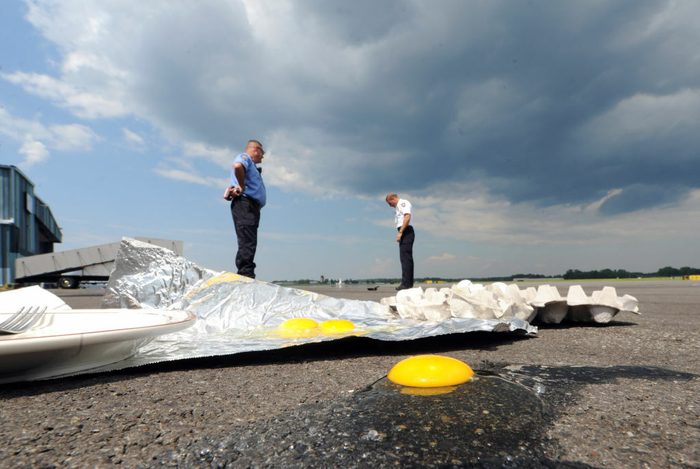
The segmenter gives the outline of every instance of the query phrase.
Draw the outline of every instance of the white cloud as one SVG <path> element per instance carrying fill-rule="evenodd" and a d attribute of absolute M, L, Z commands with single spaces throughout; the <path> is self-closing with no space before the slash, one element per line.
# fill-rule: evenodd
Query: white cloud
<path fill-rule="evenodd" d="M 89 151 L 93 145 L 101 138 L 88 127 L 78 124 L 53 124 L 48 126 L 37 120 L 29 120 L 17 117 L 0 108 L 0 133 L 17 142 L 21 147 L 19 152 L 26 157 L 25 164 L 35 164 L 45 160 L 49 156 L 50 150 L 61 151 Z"/>
<path fill-rule="evenodd" d="M 142 136 L 137 133 L 130 130 L 126 128 L 122 128 L 122 133 L 124 140 L 128 143 L 138 146 L 142 146 L 145 142 Z"/>
<path fill-rule="evenodd" d="M 43 161 L 48 158 L 49 152 L 44 144 L 35 140 L 29 139 L 23 143 L 19 151 L 25 158 L 24 165 L 29 166 Z"/>
<path fill-rule="evenodd" d="M 179 169 L 171 169 L 159 167 L 155 169 L 155 173 L 165 178 L 183 182 L 214 187 L 222 187 L 222 194 L 223 192 L 224 182 L 220 179 L 215 179 L 192 173 L 192 172 Z"/>
<path fill-rule="evenodd" d="M 68 75 L 84 71 L 93 72 L 98 72 L 108 77 L 117 78 L 123 80 L 128 79 L 128 73 L 122 70 L 117 69 L 104 55 L 99 55 L 94 53 L 78 50 L 67 54 L 64 60 L 61 68 L 64 74 Z"/>
<path fill-rule="evenodd" d="M 604 202 L 623 192 L 617 189 L 612 190 L 600 200 L 592 204 L 569 204 L 541 207 L 528 203 L 513 204 L 505 200 L 483 194 L 465 198 L 451 197 L 449 187 L 443 187 L 445 195 L 439 197 L 405 195 L 414 205 L 421 229 L 429 232 L 437 238 L 492 244 L 530 246 L 544 245 L 561 246 L 592 245 L 621 240 L 628 242 L 647 240 L 660 240 L 668 237 L 670 228 L 676 238 L 691 237 L 700 231 L 700 190 L 694 190 L 676 207 L 655 207 L 611 217 L 601 214 L 598 210 Z"/>
<path fill-rule="evenodd" d="M 51 135 L 49 139 L 51 146 L 59 150 L 80 150 L 87 151 L 91 149 L 93 144 L 97 142 L 99 138 L 91 129 L 83 125 L 75 124 L 69 124 L 65 125 L 50 125 L 48 129 Z"/>
<path fill-rule="evenodd" d="M 224 168 L 229 168 L 233 161 L 233 160 L 237 153 L 228 148 L 215 146 L 200 142 L 185 142 L 183 146 L 184 155 L 190 157 L 200 157 L 210 161 Z"/>
<path fill-rule="evenodd" d="M 587 212 L 597 212 L 606 202 L 615 197 L 623 193 L 623 189 L 616 188 L 608 191 L 605 196 L 604 196 L 598 200 L 593 202 L 584 208 L 583 210 Z"/>
<path fill-rule="evenodd" d="M 207 186 L 215 188 L 220 188 L 222 193 L 228 182 L 228 179 L 224 177 L 212 177 L 198 174 L 189 161 L 178 158 L 170 158 L 160 163 L 154 171 L 157 175 L 165 178 L 181 182 Z"/>
<path fill-rule="evenodd" d="M 48 99 L 57 105 L 66 108 L 79 117 L 87 119 L 124 116 L 129 113 L 123 103 L 115 99 L 108 98 L 100 94 L 80 91 L 74 86 L 64 81 L 45 75 L 33 73 L 16 72 L 1 75 L 5 80 L 20 86 L 28 93 Z"/>

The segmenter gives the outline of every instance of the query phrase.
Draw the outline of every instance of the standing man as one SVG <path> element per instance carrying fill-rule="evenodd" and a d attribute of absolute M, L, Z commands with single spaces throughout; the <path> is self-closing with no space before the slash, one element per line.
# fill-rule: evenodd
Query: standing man
<path fill-rule="evenodd" d="M 238 274 L 252 278 L 256 278 L 254 271 L 256 265 L 254 261 L 257 245 L 257 234 L 260 218 L 260 211 L 266 202 L 266 190 L 261 174 L 262 170 L 256 166 L 261 163 L 265 153 L 262 144 L 256 140 L 249 140 L 244 153 L 239 154 L 234 160 L 231 173 L 231 185 L 227 187 L 224 193 L 224 198 L 231 201 L 231 211 L 237 237 L 238 249 L 235 262 L 238 269 Z"/>
<path fill-rule="evenodd" d="M 415 232 L 411 224 L 412 218 L 412 205 L 408 200 L 400 199 L 396 193 L 389 193 L 386 197 L 386 201 L 388 205 L 395 209 L 395 224 L 398 232 L 396 236 L 396 240 L 399 244 L 402 273 L 402 280 L 397 290 L 412 288 L 414 283 L 414 266 L 412 249 L 415 237 Z"/>

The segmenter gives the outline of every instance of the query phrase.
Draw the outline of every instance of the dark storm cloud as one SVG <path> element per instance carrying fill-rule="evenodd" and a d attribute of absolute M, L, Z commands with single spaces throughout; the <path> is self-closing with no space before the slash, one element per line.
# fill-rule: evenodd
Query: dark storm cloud
<path fill-rule="evenodd" d="M 303 27 L 318 28 L 323 29 L 325 34 L 336 37 L 347 44 L 358 45 L 374 42 L 384 37 L 391 32 L 394 26 L 402 24 L 413 10 L 409 3 L 399 0 L 384 0 L 379 3 L 374 0 L 358 0 L 351 2 L 330 2 L 323 0 L 301 0 L 295 2 L 298 8 L 298 14 L 297 19 Z"/>
<path fill-rule="evenodd" d="M 364 150 L 378 171 L 333 175 L 336 183 L 349 185 L 352 190 L 382 192 L 387 186 L 407 190 L 435 188 L 449 181 L 480 181 L 496 193 L 514 201 L 532 201 L 544 204 L 593 201 L 614 188 L 631 188 L 608 206 L 607 213 L 673 201 L 691 187 L 696 187 L 700 161 L 695 150 L 700 142 L 692 125 L 666 126 L 637 129 L 643 135 L 629 135 L 629 122 L 643 117 L 630 112 L 614 115 L 621 102 L 642 95 L 668 96 L 699 85 L 698 60 L 692 61 L 695 51 L 687 41 L 697 44 L 700 37 L 681 16 L 691 13 L 674 8 L 671 3 L 633 1 L 596 4 L 576 4 L 556 2 L 500 3 L 442 3 L 433 11 L 415 11 L 399 25 L 387 21 L 385 36 L 371 28 L 366 37 L 379 39 L 373 53 L 366 55 L 366 65 L 371 71 L 370 79 L 346 94 L 332 95 L 324 102 L 333 118 L 306 122 L 345 145 Z M 326 19 L 325 29 L 341 31 L 340 37 L 363 30 L 362 15 L 330 14 L 315 11 L 299 13 Z M 402 162 L 385 167 L 380 158 L 385 151 L 403 154 Z M 698 114 L 691 112 L 669 118 L 697 121 Z M 653 106 L 639 108 L 639 112 L 656 112 Z M 608 120 L 591 129 L 595 122 L 610 114 Z M 348 38 L 348 46 L 360 39 Z"/>
<path fill-rule="evenodd" d="M 200 8 L 168 8 L 148 18 L 138 47 L 134 47 L 130 67 L 136 70 L 132 92 L 142 112 L 185 138 L 197 137 L 222 143 L 235 126 L 242 134 L 252 134 L 255 126 L 246 124 L 246 117 L 254 107 L 249 93 L 237 95 L 235 102 L 228 103 L 221 97 L 220 89 L 238 87 L 255 90 L 255 53 L 249 24 L 246 20 L 244 7 L 238 2 L 225 3 L 208 1 L 203 3 Z"/>
<path fill-rule="evenodd" d="M 460 183 L 466 195 L 476 185 L 513 202 L 533 202 L 541 205 L 593 202 L 616 188 L 623 191 L 601 207 L 608 215 L 674 201 L 699 184 L 700 62 L 698 58 L 700 4 L 693 1 L 661 1 L 571 2 L 551 1 L 332 2 L 308 0 L 300 2 L 261 2 L 254 13 L 243 3 L 206 1 L 194 8 L 172 3 L 119 29 L 123 37 L 108 36 L 94 48 L 131 73 L 127 91 L 137 112 L 182 139 L 238 148 L 251 135 L 277 140 L 281 162 L 303 167 L 304 177 L 311 186 L 353 193 L 383 194 L 386 190 L 438 192 L 447 184 Z M 132 34 L 133 24 L 141 25 L 139 34 Z"/>

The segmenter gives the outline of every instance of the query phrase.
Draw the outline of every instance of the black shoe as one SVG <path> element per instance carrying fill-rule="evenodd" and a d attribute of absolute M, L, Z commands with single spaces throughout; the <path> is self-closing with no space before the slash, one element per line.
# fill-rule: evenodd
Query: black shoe
<path fill-rule="evenodd" d="M 411 288 L 412 287 L 408 287 L 401 285 L 397 287 L 394 289 L 398 291 L 402 290 Z"/>

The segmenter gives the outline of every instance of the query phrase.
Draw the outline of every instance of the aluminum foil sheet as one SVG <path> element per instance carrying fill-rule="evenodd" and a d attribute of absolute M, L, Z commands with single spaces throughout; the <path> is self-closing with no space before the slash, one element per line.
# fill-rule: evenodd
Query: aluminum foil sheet
<path fill-rule="evenodd" d="M 466 318 L 451 318 L 439 321 L 427 321 L 401 317 L 390 305 L 377 302 L 334 298 L 298 289 L 288 288 L 226 272 L 219 273 L 200 267 L 164 248 L 125 238 L 121 244 L 103 302 L 104 308 L 151 308 L 188 310 L 196 314 L 198 319 L 194 326 L 179 332 L 158 337 L 131 358 L 96 371 L 118 369 L 164 361 L 269 350 L 309 343 L 333 340 L 349 336 L 361 336 L 384 341 L 398 341 L 472 331 L 536 333 L 537 329 L 526 321 L 515 318 L 486 319 Z M 357 328 L 350 333 L 291 338 L 280 335 L 278 328 L 286 319 L 303 317 L 322 321 L 332 319 L 345 319 L 353 322 Z"/>
<path fill-rule="evenodd" d="M 142 307 L 159 308 L 167 308 L 183 297 L 187 290 L 199 281 L 215 276 L 217 272 L 202 268 L 166 248 L 129 238 L 124 238 L 117 253 L 114 269 L 110 276 L 102 304 L 102 308 L 138 308 Z"/>

